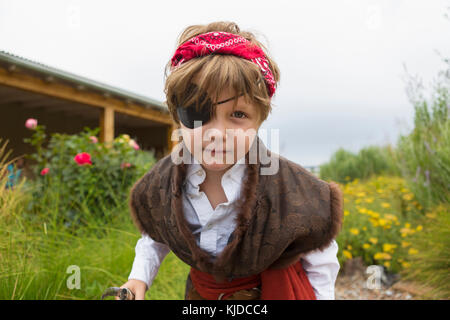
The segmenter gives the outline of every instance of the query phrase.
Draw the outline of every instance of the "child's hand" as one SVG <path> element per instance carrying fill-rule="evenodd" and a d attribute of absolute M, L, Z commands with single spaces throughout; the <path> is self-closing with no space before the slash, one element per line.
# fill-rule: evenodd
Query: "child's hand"
<path fill-rule="evenodd" d="M 144 282 L 140 280 L 134 279 L 130 279 L 119 288 L 123 288 L 125 287 L 132 291 L 135 296 L 135 300 L 144 300 L 145 296 L 145 292 L 147 291 L 147 284 Z M 115 296 L 115 300 L 119 300 L 119 298 Z"/>

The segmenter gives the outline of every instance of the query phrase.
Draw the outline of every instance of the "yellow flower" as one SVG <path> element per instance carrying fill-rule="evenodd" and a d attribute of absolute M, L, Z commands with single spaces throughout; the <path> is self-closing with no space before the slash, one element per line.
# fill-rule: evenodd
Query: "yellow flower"
<path fill-rule="evenodd" d="M 405 228 L 410 228 L 411 227 L 410 223 L 405 223 Z"/>
<path fill-rule="evenodd" d="M 356 194 L 358 197 L 365 197 L 366 195 L 366 193 L 364 192 L 360 192 Z"/>
<path fill-rule="evenodd" d="M 389 208 L 391 205 L 388 203 L 384 202 L 380 205 L 384 208 Z"/>
<path fill-rule="evenodd" d="M 403 197 L 404 200 L 409 201 L 413 199 L 414 195 L 411 193 L 407 193 L 409 194 L 404 194 Z"/>
<path fill-rule="evenodd" d="M 395 248 L 398 246 L 396 244 L 392 244 L 386 243 L 384 244 L 383 245 L 383 250 L 384 252 L 393 253 Z"/>
<path fill-rule="evenodd" d="M 128 142 L 130 140 L 130 136 L 127 134 L 123 134 L 122 136 L 124 140 Z"/>
<path fill-rule="evenodd" d="M 359 234 L 359 230 L 355 228 L 351 228 L 350 230 L 350 234 L 351 233 L 355 235 L 358 235 Z"/>
<path fill-rule="evenodd" d="M 351 250 L 352 248 L 352 246 L 351 245 L 347 245 L 347 249 Z"/>
<path fill-rule="evenodd" d="M 370 239 L 369 237 L 369 241 L 373 244 L 377 244 L 378 240 L 379 239 L 375 238 L 371 237 Z"/>
<path fill-rule="evenodd" d="M 380 226 L 384 226 L 389 222 L 385 219 L 382 218 L 378 220 Z"/>
<path fill-rule="evenodd" d="M 409 255 L 414 255 L 418 253 L 418 250 L 413 248 L 410 248 L 408 252 Z"/>
<path fill-rule="evenodd" d="M 368 213 L 371 217 L 375 218 L 379 218 L 380 216 L 378 213 L 370 210 L 369 209 Z"/>
<path fill-rule="evenodd" d="M 371 245 L 367 243 L 364 243 L 362 247 L 364 248 L 362 249 L 369 249 Z"/>
<path fill-rule="evenodd" d="M 411 243 L 406 241 L 402 241 L 401 244 L 403 248 L 405 248 L 411 245 Z"/>
<path fill-rule="evenodd" d="M 375 200 L 372 198 L 367 198 L 366 197 L 365 202 L 370 203 L 371 203 Z"/>
<path fill-rule="evenodd" d="M 367 213 L 367 209 L 365 208 L 360 208 L 359 207 L 358 212 L 363 213 L 361 214 Z"/>
<path fill-rule="evenodd" d="M 421 225 L 417 226 L 416 230 L 419 231 L 420 231 L 424 228 L 422 227 L 424 226 Z"/>
<path fill-rule="evenodd" d="M 350 214 L 349 210 L 344 210 L 344 216 L 348 216 Z"/>
<path fill-rule="evenodd" d="M 379 189 L 378 188 L 377 193 L 381 194 L 385 191 L 383 189 Z"/>
<path fill-rule="evenodd" d="M 357 204 L 359 204 L 361 201 L 361 199 L 356 199 L 355 202 Z"/>
<path fill-rule="evenodd" d="M 351 252 L 347 251 L 348 250 L 343 250 L 343 253 L 346 258 L 351 259 L 352 259 L 352 255 Z"/>
<path fill-rule="evenodd" d="M 384 264 L 385 267 L 389 268 L 390 266 L 390 262 L 389 261 L 385 261 Z"/>
<path fill-rule="evenodd" d="M 406 262 L 403 262 L 401 263 L 403 268 L 409 268 L 411 266 L 410 263 Z"/>
<path fill-rule="evenodd" d="M 387 253 L 383 252 L 379 252 L 374 255 L 374 259 L 379 260 L 387 260 L 391 259 L 391 256 Z"/>
<path fill-rule="evenodd" d="M 368 229 L 366 228 L 368 227 L 364 226 L 363 225 L 362 230 L 366 231 Z"/>

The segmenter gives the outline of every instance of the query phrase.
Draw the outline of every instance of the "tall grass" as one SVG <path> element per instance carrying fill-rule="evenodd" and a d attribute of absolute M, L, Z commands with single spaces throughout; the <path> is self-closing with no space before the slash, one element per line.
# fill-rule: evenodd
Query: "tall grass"
<path fill-rule="evenodd" d="M 450 225 L 450 204 L 442 204 L 438 206 L 423 219 L 424 230 L 428 230 L 423 234 L 419 235 L 413 235 L 411 239 L 418 251 L 418 253 L 410 258 L 411 266 L 409 269 L 402 272 L 402 276 L 404 280 L 418 280 L 427 288 L 432 290 L 425 290 L 424 297 L 431 299 L 450 299 Z"/>
<path fill-rule="evenodd" d="M 446 68 L 440 72 L 433 82 L 433 89 L 428 99 L 425 95 L 424 88 L 419 78 L 409 76 L 407 90 L 409 98 L 415 109 L 414 128 L 410 134 L 400 137 L 397 148 L 396 160 L 400 165 L 401 171 L 409 186 L 424 207 L 430 210 L 439 203 L 450 203 L 450 120 L 449 116 L 450 102 L 450 59 L 444 59 Z"/>

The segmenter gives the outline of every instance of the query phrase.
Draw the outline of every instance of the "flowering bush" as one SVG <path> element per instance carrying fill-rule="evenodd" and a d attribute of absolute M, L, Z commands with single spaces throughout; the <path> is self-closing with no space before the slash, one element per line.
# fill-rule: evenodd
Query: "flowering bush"
<path fill-rule="evenodd" d="M 108 221 L 113 210 L 106 209 L 127 205 L 127 197 L 130 186 L 151 167 L 155 160 L 153 154 L 141 150 L 136 142 L 127 135 L 122 135 L 116 138 L 110 146 L 98 142 L 97 136 L 99 128 L 92 129 L 85 127 L 83 132 L 72 135 L 56 133 L 52 134 L 48 142 L 46 141 L 45 126 L 37 124 L 37 119 L 27 122 L 27 127 L 34 132 L 32 137 L 23 139 L 35 148 L 36 152 L 27 156 L 35 162 L 33 168 L 36 178 L 33 190 L 33 200 L 30 204 L 28 214 L 33 217 L 33 213 L 54 206 L 58 206 L 59 216 L 66 226 L 70 226 L 87 223 L 86 214 Z"/>
<path fill-rule="evenodd" d="M 354 257 L 361 256 L 367 265 L 383 265 L 389 270 L 395 272 L 409 268 L 411 257 L 417 254 L 418 250 L 410 239 L 412 235 L 423 232 L 424 228 L 422 222 L 426 214 L 423 209 L 410 190 L 405 185 L 403 178 L 378 176 L 363 183 L 356 179 L 342 187 L 344 194 L 344 220 L 343 229 L 336 239 L 339 245 L 338 257 L 341 263 Z"/>

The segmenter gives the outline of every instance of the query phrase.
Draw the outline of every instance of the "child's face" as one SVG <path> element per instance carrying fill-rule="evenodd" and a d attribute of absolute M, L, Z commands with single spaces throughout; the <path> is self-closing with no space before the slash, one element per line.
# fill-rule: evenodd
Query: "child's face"
<path fill-rule="evenodd" d="M 245 102 L 244 96 L 240 96 L 236 108 L 233 110 L 234 99 L 217 105 L 215 117 L 203 125 L 193 129 L 188 128 L 181 123 L 182 134 L 187 148 L 202 165 L 207 170 L 219 171 L 224 170 L 230 167 L 239 159 L 247 153 L 255 138 L 260 125 L 259 120 L 259 113 L 255 106 Z M 218 101 L 222 101 L 230 98 L 234 96 L 232 90 L 224 90 L 221 94 Z"/>

